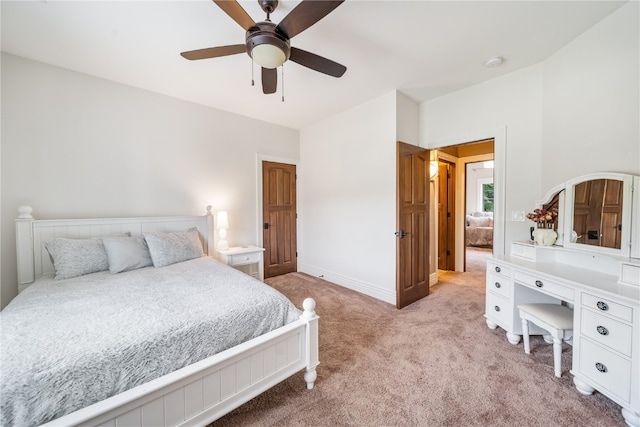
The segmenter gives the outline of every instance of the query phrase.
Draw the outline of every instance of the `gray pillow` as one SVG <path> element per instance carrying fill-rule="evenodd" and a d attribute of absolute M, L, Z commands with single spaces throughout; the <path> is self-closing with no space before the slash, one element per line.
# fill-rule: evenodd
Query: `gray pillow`
<path fill-rule="evenodd" d="M 144 236 L 147 243 L 154 267 L 161 267 L 180 262 L 204 256 L 202 245 L 197 229 L 193 229 L 185 232 L 161 232 L 145 233 Z"/>
<path fill-rule="evenodd" d="M 66 279 L 109 269 L 109 263 L 107 254 L 100 238 L 81 239 L 55 238 L 45 242 L 44 245 L 49 253 L 55 269 L 55 280 Z"/>
<path fill-rule="evenodd" d="M 102 238 L 105 250 L 107 254 L 109 265 L 109 270 L 113 275 L 121 272 L 133 270 L 153 265 L 146 241 L 141 237 L 115 236 Z"/>

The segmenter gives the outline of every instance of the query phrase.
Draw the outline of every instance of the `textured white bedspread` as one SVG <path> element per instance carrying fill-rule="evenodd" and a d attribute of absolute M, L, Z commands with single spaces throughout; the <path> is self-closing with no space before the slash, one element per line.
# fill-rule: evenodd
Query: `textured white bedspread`
<path fill-rule="evenodd" d="M 289 300 L 272 288 L 240 272 L 206 257 L 158 268 L 150 267 L 114 275 L 107 271 L 70 279 L 35 283 L 15 298 L 0 314 L 0 394 L 1 426 L 27 426 L 41 424 L 154 379 L 299 319 L 300 313 Z"/>

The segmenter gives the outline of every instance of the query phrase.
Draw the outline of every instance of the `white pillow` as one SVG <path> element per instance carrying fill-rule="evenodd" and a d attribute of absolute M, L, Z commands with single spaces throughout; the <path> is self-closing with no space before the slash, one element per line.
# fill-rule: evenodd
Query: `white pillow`
<path fill-rule="evenodd" d="M 489 225 L 489 221 L 492 219 L 488 217 L 477 217 L 473 216 L 468 218 L 468 222 L 470 227 L 488 227 Z"/>
<path fill-rule="evenodd" d="M 113 275 L 121 272 L 133 270 L 153 265 L 149 249 L 145 240 L 141 237 L 115 236 L 102 238 L 105 250 L 107 254 L 109 265 L 109 270 Z"/>
<path fill-rule="evenodd" d="M 147 243 L 154 267 L 161 267 L 180 262 L 204 256 L 202 245 L 197 229 L 193 229 L 185 232 L 163 232 L 145 233 L 144 236 Z"/>
<path fill-rule="evenodd" d="M 107 270 L 109 267 L 108 257 L 101 239 L 97 238 L 82 239 L 55 238 L 43 243 L 50 256 L 54 266 L 56 280 L 66 279 L 96 272 Z"/>

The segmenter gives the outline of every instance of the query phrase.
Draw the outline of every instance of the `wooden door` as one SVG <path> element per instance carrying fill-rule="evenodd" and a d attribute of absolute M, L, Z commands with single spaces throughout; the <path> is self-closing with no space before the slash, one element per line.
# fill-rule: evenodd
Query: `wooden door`
<path fill-rule="evenodd" d="M 263 242 L 265 250 L 264 257 L 264 277 L 267 278 L 297 271 L 297 255 L 296 170 L 296 165 L 262 161 L 263 205 Z"/>
<path fill-rule="evenodd" d="M 398 142 L 397 147 L 397 253 L 396 267 L 397 275 L 396 280 L 397 308 L 402 308 L 428 295 L 429 291 L 429 165 L 429 151 L 409 144 Z"/>
<path fill-rule="evenodd" d="M 440 161 L 438 171 L 438 189 L 439 193 L 438 210 L 438 269 L 444 270 L 455 271 L 455 168 L 455 164 Z"/>
<path fill-rule="evenodd" d="M 605 185 L 602 208 L 601 229 L 601 246 L 611 248 L 621 249 L 622 213 L 623 181 L 607 179 Z"/>
<path fill-rule="evenodd" d="M 589 201 L 592 189 L 591 186 L 591 181 L 588 181 L 575 186 L 574 195 L 574 214 L 573 227 L 578 236 L 578 243 L 598 245 L 598 242 L 594 239 L 588 239 L 589 217 L 593 215 L 590 211 Z M 593 212 L 601 208 L 599 207 L 594 207 Z"/>

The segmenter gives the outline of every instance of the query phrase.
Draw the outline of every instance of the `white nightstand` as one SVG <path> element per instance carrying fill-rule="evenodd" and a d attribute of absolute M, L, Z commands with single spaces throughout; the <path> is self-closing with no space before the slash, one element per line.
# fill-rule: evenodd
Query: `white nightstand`
<path fill-rule="evenodd" d="M 263 273 L 264 269 L 263 262 L 263 256 L 264 248 L 253 246 L 237 246 L 224 250 L 217 250 L 217 252 L 220 256 L 220 260 L 228 265 L 238 269 L 261 281 L 264 281 Z"/>

